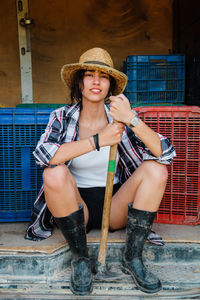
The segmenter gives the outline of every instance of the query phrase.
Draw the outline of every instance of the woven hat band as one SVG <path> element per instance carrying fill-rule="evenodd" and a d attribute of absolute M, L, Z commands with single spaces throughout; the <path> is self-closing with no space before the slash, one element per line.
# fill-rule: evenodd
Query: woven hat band
<path fill-rule="evenodd" d="M 111 66 L 107 64 L 99 61 L 85 61 L 84 64 L 96 64 L 109 67 Z"/>

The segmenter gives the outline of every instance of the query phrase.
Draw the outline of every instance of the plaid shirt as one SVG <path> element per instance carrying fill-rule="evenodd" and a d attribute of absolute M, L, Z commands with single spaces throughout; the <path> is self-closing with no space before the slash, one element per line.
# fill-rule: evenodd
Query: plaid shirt
<path fill-rule="evenodd" d="M 35 151 L 33 152 L 37 164 L 42 167 L 50 167 L 49 162 L 59 148 L 64 143 L 71 142 L 77 140 L 78 136 L 79 128 L 78 124 L 81 106 L 79 102 L 72 106 L 64 106 L 52 112 L 50 116 L 49 122 L 36 147 Z M 158 134 L 161 140 L 162 154 L 160 157 L 155 157 L 139 138 L 138 138 L 128 126 L 125 126 L 125 129 L 123 133 L 122 140 L 119 144 L 118 147 L 119 160 L 117 168 L 117 173 L 120 183 L 123 184 L 144 160 L 154 160 L 164 164 L 170 164 L 172 160 L 176 155 L 175 150 L 167 138 L 159 134 Z M 31 220 L 24 238 L 38 241 L 46 238 L 50 236 L 54 225 L 54 220 L 46 205 L 43 185 L 38 196 L 34 203 Z M 113 120 L 109 113 L 109 105 L 105 104 L 105 110 L 110 124 Z M 69 167 L 71 160 L 64 163 Z"/>

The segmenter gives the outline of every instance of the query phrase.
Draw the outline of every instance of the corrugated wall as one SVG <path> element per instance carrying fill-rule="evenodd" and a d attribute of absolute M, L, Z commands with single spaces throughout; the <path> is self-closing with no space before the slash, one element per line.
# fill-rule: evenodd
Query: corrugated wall
<path fill-rule="evenodd" d="M 67 63 L 76 62 L 81 53 L 89 48 L 97 46 L 107 49 L 113 57 L 115 65 L 117 68 L 122 70 L 122 65 L 127 55 L 138 54 L 167 54 L 172 47 L 172 0 L 166 0 L 162 1 L 156 0 L 137 0 L 133 1 L 129 0 L 118 1 L 114 0 L 100 0 L 102 1 L 90 0 L 85 1 L 77 0 L 61 0 L 57 1 L 53 0 L 29 0 L 29 7 L 30 17 L 34 19 L 34 25 L 31 25 L 31 37 L 33 80 L 34 103 L 64 103 L 68 101 L 68 94 L 60 80 L 60 70 L 63 64 Z M 21 102 L 20 95 L 20 87 L 19 58 L 16 13 L 16 7 L 15 0 L 2 0 L 0 3 L 0 25 L 1 29 L 0 44 L 0 105 L 15 106 Z"/>

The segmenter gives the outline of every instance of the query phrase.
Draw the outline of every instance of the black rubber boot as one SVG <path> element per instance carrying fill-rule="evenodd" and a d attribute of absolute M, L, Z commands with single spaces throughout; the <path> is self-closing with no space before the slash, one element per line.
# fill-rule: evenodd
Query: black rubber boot
<path fill-rule="evenodd" d="M 143 263 L 142 254 L 144 245 L 146 241 L 148 234 L 151 229 L 154 219 L 156 215 L 156 212 L 151 212 L 139 210 L 133 208 L 131 203 L 128 208 L 128 214 L 126 234 L 126 243 L 122 261 L 123 269 L 124 273 L 129 273 L 132 277 L 135 283 L 140 290 L 147 293 L 154 293 L 158 291 L 162 288 L 160 280 L 153 274 L 147 270 Z"/>
<path fill-rule="evenodd" d="M 86 238 L 86 231 L 85 226 L 83 209 L 83 205 L 79 205 L 79 208 L 80 209 L 68 216 L 59 218 L 54 218 L 59 228 L 62 232 L 69 245 L 70 249 L 72 253 L 71 269 L 71 286 L 70 288 L 73 293 L 77 295 L 89 295 L 92 291 L 92 277 L 90 263 L 88 256 L 88 252 Z"/>

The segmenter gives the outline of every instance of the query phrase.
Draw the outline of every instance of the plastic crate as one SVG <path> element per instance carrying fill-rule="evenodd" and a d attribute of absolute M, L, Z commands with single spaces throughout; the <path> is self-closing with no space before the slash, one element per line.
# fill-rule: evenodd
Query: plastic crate
<path fill-rule="evenodd" d="M 149 55 L 141 56 L 136 55 L 134 56 L 127 56 L 126 60 L 124 63 L 124 73 L 127 75 L 128 79 L 127 85 L 125 90 L 125 94 L 129 100 L 132 105 L 161 105 L 180 104 L 184 103 L 185 81 L 185 55 Z"/>
<path fill-rule="evenodd" d="M 0 222 L 25 221 L 29 221 L 32 208 L 32 204 L 36 197 L 42 184 L 42 169 L 36 166 L 32 153 L 36 145 L 48 122 L 50 113 L 54 109 L 40 109 L 2 108 L 0 111 L 0 138 L 1 142 L 0 147 Z"/>
<path fill-rule="evenodd" d="M 154 130 L 162 134 L 170 139 L 176 150 L 177 155 L 172 164 L 168 166 L 169 175 L 166 190 L 158 212 L 156 221 L 160 223 L 183 224 L 187 224 L 191 225 L 200 224 L 200 107 L 194 106 L 167 106 L 169 107 L 162 106 L 158 107 L 146 107 L 136 108 L 141 118 Z"/>

